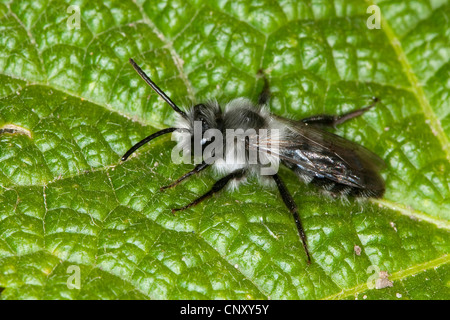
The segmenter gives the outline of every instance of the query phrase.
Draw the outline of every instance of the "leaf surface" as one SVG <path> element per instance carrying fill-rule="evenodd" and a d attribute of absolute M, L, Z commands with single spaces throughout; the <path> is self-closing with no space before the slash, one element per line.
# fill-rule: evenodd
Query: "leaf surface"
<path fill-rule="evenodd" d="M 390 1 L 363 2 L 358 0 L 317 1 L 313 0 L 203 1 L 197 0 L 127 1 L 12 1 L 0 2 L 0 283 L 1 299 L 419 299 L 450 299 L 450 257 L 450 104 L 450 2 L 446 0 Z M 256 100 L 263 84 L 257 73 L 262 68 L 269 78 L 272 94 L 270 108 L 275 114 L 296 119 L 322 113 L 340 114 L 363 107 L 373 95 L 382 99 L 376 108 L 336 129 L 336 133 L 377 153 L 388 165 L 382 173 L 387 187 L 384 199 L 361 201 L 328 199 L 311 186 L 302 185 L 288 169 L 280 171 L 299 208 L 314 263 L 308 265 L 294 222 L 276 190 L 251 180 L 236 192 L 225 191 L 194 208 L 173 215 L 169 209 L 185 205 L 209 189 L 219 176 L 209 171 L 161 194 L 159 188 L 192 169 L 192 165 L 174 165 L 169 157 L 174 144 L 169 137 L 158 138 L 123 164 L 119 158 L 135 143 L 156 130 L 173 124 L 174 113 L 137 75 L 127 61 L 133 58 L 176 103 L 185 107 L 214 97 L 223 103 L 241 95 Z M 368 5 L 378 4 L 382 17 L 380 29 L 368 29 Z M 380 273 L 386 272 L 392 285 L 381 289 L 372 289 Z M 72 275 L 80 275 L 80 284 L 74 288 Z"/>

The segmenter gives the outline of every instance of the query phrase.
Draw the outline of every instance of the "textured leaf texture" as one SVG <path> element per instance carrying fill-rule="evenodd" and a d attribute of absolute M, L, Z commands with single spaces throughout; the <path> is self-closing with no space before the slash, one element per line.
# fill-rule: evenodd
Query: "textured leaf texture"
<path fill-rule="evenodd" d="M 172 0 L 72 1 L 48 0 L 0 2 L 0 289 L 1 299 L 450 299 L 450 98 L 450 0 L 382 1 L 340 0 L 272 0 L 230 1 Z M 207 190 L 219 176 L 209 171 L 163 193 L 158 190 L 194 167 L 190 164 L 174 165 L 169 157 L 175 144 L 167 135 L 142 148 L 124 164 L 119 158 L 136 142 L 159 129 L 173 125 L 174 113 L 136 74 L 127 59 L 133 58 L 177 104 L 185 108 L 212 97 L 223 103 L 241 95 L 256 100 L 263 84 L 257 70 L 264 69 L 272 89 L 271 110 L 276 114 L 295 119 L 322 113 L 340 114 L 365 106 L 373 95 L 382 99 L 377 107 L 333 131 L 376 152 L 388 165 L 382 173 L 387 189 L 384 198 L 376 200 L 333 200 L 299 181 L 287 168 L 280 171 L 300 210 L 313 261 L 308 265 L 294 222 L 275 188 L 265 187 L 252 180 L 237 191 L 225 191 L 191 209 L 173 215 L 169 209 L 185 205 Z M 367 28 L 373 13 L 367 8 L 376 4 L 381 12 L 380 28 Z"/>

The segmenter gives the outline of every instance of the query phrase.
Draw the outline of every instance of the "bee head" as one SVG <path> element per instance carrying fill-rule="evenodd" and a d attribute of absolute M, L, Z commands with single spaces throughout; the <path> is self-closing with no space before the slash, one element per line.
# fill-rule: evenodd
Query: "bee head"
<path fill-rule="evenodd" d="M 184 128 L 188 130 L 191 136 L 191 145 L 195 144 L 194 134 L 196 134 L 199 139 L 203 149 L 213 141 L 210 139 L 203 139 L 205 132 L 210 129 L 222 129 L 222 112 L 218 103 L 214 101 L 209 101 L 211 102 L 201 103 L 196 105 L 190 108 L 186 113 L 187 117 L 181 120 L 181 123 L 179 123 L 179 127 Z M 201 135 L 199 135 L 200 131 L 201 129 Z"/>
<path fill-rule="evenodd" d="M 194 106 L 190 108 L 187 113 L 187 118 L 183 120 L 183 124 L 180 126 L 189 130 L 193 135 L 194 127 L 201 125 L 202 134 L 209 129 L 221 129 L 222 119 L 222 112 L 218 103 L 214 101 L 213 102 L 201 103 Z"/>

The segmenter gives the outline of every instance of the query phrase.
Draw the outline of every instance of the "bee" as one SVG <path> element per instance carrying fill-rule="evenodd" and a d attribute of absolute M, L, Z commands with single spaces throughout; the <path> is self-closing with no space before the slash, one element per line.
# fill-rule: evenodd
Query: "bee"
<path fill-rule="evenodd" d="M 145 73 L 131 58 L 130 63 L 139 75 L 177 114 L 177 125 L 154 133 L 137 143 L 125 153 L 121 160 L 124 161 L 139 148 L 154 139 L 164 134 L 185 132 L 193 140 L 196 123 L 201 123 L 201 133 L 205 134 L 209 129 L 214 129 L 226 136 L 231 129 L 254 129 L 257 137 L 260 129 L 278 131 L 277 138 L 252 139 L 248 136 L 239 136 L 245 143 L 244 153 L 240 162 L 227 162 L 220 158 L 212 163 L 204 160 L 199 163 L 191 170 L 167 186 L 161 187 L 161 191 L 174 187 L 187 178 L 211 167 L 225 176 L 214 183 L 210 190 L 190 203 L 180 208 L 171 209 L 174 212 L 187 209 L 214 195 L 229 184 L 236 188 L 250 175 L 257 175 L 264 181 L 270 181 L 276 185 L 283 201 L 293 217 L 307 258 L 307 264 L 311 263 L 311 256 L 308 248 L 306 235 L 301 222 L 297 205 L 278 172 L 261 175 L 262 161 L 250 162 L 248 150 L 258 150 L 259 154 L 266 157 L 265 162 L 277 165 L 281 164 L 292 170 L 300 180 L 317 186 L 333 197 L 353 196 L 363 198 L 373 197 L 378 198 L 383 196 L 385 189 L 384 181 L 379 173 L 385 165 L 382 159 L 364 147 L 325 130 L 325 127 L 334 127 L 361 115 L 375 106 L 379 99 L 374 97 L 371 104 L 363 108 L 341 115 L 316 115 L 299 120 L 288 119 L 269 113 L 267 106 L 270 96 L 268 80 L 264 76 L 264 87 L 256 104 L 245 98 L 233 99 L 222 108 L 215 100 L 194 105 L 186 111 L 180 109 Z M 213 139 L 202 138 L 200 143 L 203 152 L 212 143 Z M 270 148 L 263 146 L 262 141 L 276 142 L 277 148 Z M 224 150 L 232 150 L 229 140 L 224 138 L 223 144 Z"/>

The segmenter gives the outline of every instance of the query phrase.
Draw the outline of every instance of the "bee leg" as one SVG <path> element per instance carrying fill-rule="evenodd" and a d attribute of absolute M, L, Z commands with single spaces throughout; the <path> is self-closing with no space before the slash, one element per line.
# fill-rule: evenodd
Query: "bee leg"
<path fill-rule="evenodd" d="M 161 191 L 165 190 L 166 189 L 171 188 L 177 185 L 185 179 L 194 174 L 196 174 L 200 172 L 209 166 L 209 164 L 204 163 L 206 162 L 201 162 L 203 163 L 197 165 L 194 169 L 185 174 L 174 182 L 169 185 L 161 187 L 160 190 Z"/>
<path fill-rule="evenodd" d="M 172 213 L 176 212 L 177 211 L 181 211 L 189 208 L 198 204 L 204 200 L 210 197 L 224 188 L 229 181 L 235 179 L 239 179 L 243 177 L 245 175 L 246 171 L 245 169 L 239 169 L 222 178 L 215 183 L 210 190 L 189 204 L 183 207 L 179 208 L 172 209 Z"/>
<path fill-rule="evenodd" d="M 279 191 L 285 204 L 293 215 L 298 231 L 301 240 L 308 259 L 308 264 L 311 264 L 311 259 L 307 244 L 306 234 L 305 234 L 298 212 L 297 206 L 292 196 L 287 188 L 284 183 L 278 175 L 276 174 L 272 176 L 277 185 Z"/>
<path fill-rule="evenodd" d="M 270 89 L 268 80 L 262 69 L 257 73 L 263 76 L 264 84 L 263 88 L 259 96 L 258 100 L 258 104 L 261 105 L 266 105 L 268 102 L 270 98 L 271 92 L 270 94 Z"/>
<path fill-rule="evenodd" d="M 330 126 L 335 127 L 353 118 L 360 116 L 370 109 L 375 106 L 379 99 L 373 96 L 373 103 L 368 106 L 362 108 L 357 110 L 346 113 L 342 115 L 327 115 L 325 114 L 312 116 L 301 120 L 304 123 L 315 125 Z"/>

